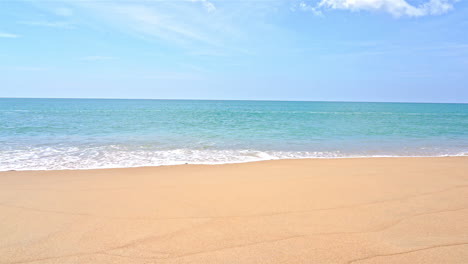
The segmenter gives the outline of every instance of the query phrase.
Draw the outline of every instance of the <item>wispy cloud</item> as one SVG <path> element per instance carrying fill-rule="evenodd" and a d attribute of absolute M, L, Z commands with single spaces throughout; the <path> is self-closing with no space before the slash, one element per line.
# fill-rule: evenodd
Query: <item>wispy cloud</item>
<path fill-rule="evenodd" d="M 386 12 L 396 17 L 406 16 L 411 17 L 419 17 L 429 15 L 439 15 L 448 12 L 454 8 L 454 3 L 459 0 L 430 0 L 424 3 L 417 5 L 413 5 L 404 0 L 321 0 L 317 2 L 309 1 L 302 1 L 298 4 L 300 8 L 305 11 L 310 11 L 316 14 L 322 14 L 322 10 L 331 10 L 335 9 L 338 10 L 361 11 L 375 11 Z"/>
<path fill-rule="evenodd" d="M 71 8 L 63 7 L 57 7 L 59 8 L 54 8 L 53 12 L 58 16 L 67 17 L 72 16 L 74 13 L 72 9 Z"/>
<path fill-rule="evenodd" d="M 192 2 L 200 2 L 203 6 L 208 12 L 214 12 L 216 9 L 215 5 L 207 0 L 189 0 Z"/>
<path fill-rule="evenodd" d="M 214 44 L 215 40 L 192 25 L 186 22 L 187 20 L 178 15 L 176 16 L 170 14 L 176 12 L 188 12 L 188 10 L 184 10 L 180 7 L 173 7 L 171 13 L 170 11 L 162 12 L 158 8 L 141 5 L 127 4 L 123 4 L 119 5 L 114 5 L 110 11 L 118 15 L 118 19 L 124 20 L 126 25 L 133 31 L 180 43 L 192 41 Z M 161 9 L 165 7 L 163 5 Z"/>
<path fill-rule="evenodd" d="M 162 72 L 158 73 L 151 74 L 145 75 L 140 77 L 144 79 L 161 80 L 199 80 L 204 79 L 200 75 L 195 73 L 175 72 Z"/>
<path fill-rule="evenodd" d="M 20 35 L 8 33 L 0 32 L 0 38 L 16 38 L 20 37 Z"/>
<path fill-rule="evenodd" d="M 73 28 L 73 25 L 71 23 L 64 21 L 57 21 L 53 22 L 49 21 L 20 21 L 19 24 L 34 26 L 44 27 L 59 28 L 65 29 L 69 29 Z"/>
<path fill-rule="evenodd" d="M 79 58 L 79 60 L 86 61 L 102 61 L 111 60 L 115 59 L 115 57 L 107 56 L 85 56 L 87 57 L 83 57 Z"/>
<path fill-rule="evenodd" d="M 90 27 L 109 27 L 139 38 L 169 44 L 171 49 L 180 48 L 189 51 L 204 49 L 219 50 L 225 52 L 237 53 L 240 49 L 249 49 L 243 46 L 241 42 L 250 43 L 249 32 L 253 32 L 255 27 L 261 27 L 266 24 L 264 18 L 266 13 L 270 14 L 280 2 L 287 7 L 287 0 L 249 1 L 236 2 L 211 0 L 188 0 L 168 1 L 154 0 L 132 1 L 81 1 L 63 0 L 46 4 L 39 1 L 35 2 L 37 6 L 44 8 L 51 12 L 56 8 L 64 5 L 74 12 L 75 22 L 86 24 Z M 87 21 L 80 20 L 85 16 Z M 253 19 L 258 22 L 252 24 Z M 45 27 L 49 23 L 42 23 Z"/>
<path fill-rule="evenodd" d="M 50 69 L 46 67 L 28 66 L 2 66 L 4 67 L 0 67 L 0 69 L 5 70 L 22 71 L 35 72 L 42 71 L 46 71 Z"/>

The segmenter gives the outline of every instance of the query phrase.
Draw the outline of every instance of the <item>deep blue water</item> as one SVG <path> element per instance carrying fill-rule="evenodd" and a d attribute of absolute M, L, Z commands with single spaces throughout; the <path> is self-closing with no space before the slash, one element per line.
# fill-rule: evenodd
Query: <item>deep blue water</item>
<path fill-rule="evenodd" d="M 238 101 L 171 100 L 116 100 L 94 99 L 0 99 L 0 170 L 96 168 L 141 166 L 192 163 L 222 163 L 287 158 L 313 158 L 396 156 L 429 156 L 468 155 L 468 104 L 375 103 L 318 102 Z"/>

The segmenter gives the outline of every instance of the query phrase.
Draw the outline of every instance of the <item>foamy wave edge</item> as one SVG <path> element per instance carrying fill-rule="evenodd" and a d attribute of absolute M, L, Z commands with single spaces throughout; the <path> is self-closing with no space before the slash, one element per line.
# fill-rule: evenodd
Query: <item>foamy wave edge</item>
<path fill-rule="evenodd" d="M 184 150 L 179 149 L 175 150 L 135 153 L 128 152 L 124 153 L 117 153 L 113 156 L 108 153 L 100 153 L 104 156 L 98 161 L 95 157 L 81 158 L 78 156 L 64 155 L 58 152 L 56 156 L 47 158 L 43 157 L 30 158 L 36 153 L 32 153 L 23 158 L 11 157 L 5 161 L 5 155 L 0 155 L 0 171 L 42 171 L 65 170 L 81 170 L 106 169 L 148 167 L 168 166 L 192 164 L 193 165 L 210 165 L 233 164 L 273 160 L 316 159 L 341 159 L 364 158 L 408 158 L 441 157 L 459 157 L 468 156 L 468 152 L 464 152 L 444 154 L 417 154 L 413 155 L 393 154 L 346 154 L 339 151 L 333 152 L 303 152 L 281 151 L 236 150 L 203 151 L 199 150 Z M 221 152 L 223 155 L 213 155 L 213 152 Z M 199 154 L 207 154 L 208 152 L 210 157 L 203 157 Z M 182 153 L 187 156 L 184 158 L 179 155 Z M 231 156 L 236 152 L 237 156 Z M 163 155 L 156 155 L 163 153 Z"/>

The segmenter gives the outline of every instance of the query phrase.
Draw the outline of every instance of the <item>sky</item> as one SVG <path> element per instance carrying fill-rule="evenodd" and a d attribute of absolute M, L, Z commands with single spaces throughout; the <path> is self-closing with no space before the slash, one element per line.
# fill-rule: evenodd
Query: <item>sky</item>
<path fill-rule="evenodd" d="M 462 0 L 204 0 L 0 0 L 0 97 L 204 99 L 342 101 L 455 102 L 468 103 L 468 2 Z"/>

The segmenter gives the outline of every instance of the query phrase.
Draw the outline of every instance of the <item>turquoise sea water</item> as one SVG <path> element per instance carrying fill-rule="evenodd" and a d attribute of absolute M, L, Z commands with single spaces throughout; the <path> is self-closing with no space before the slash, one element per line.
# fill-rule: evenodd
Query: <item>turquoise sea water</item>
<path fill-rule="evenodd" d="M 0 170 L 63 169 L 77 169 L 146 166 L 191 163 L 212 164 L 288 158 L 325 158 L 348 157 L 468 155 L 468 104 L 373 103 L 317 102 L 238 101 L 173 100 L 113 100 L 91 99 L 0 99 Z"/>

